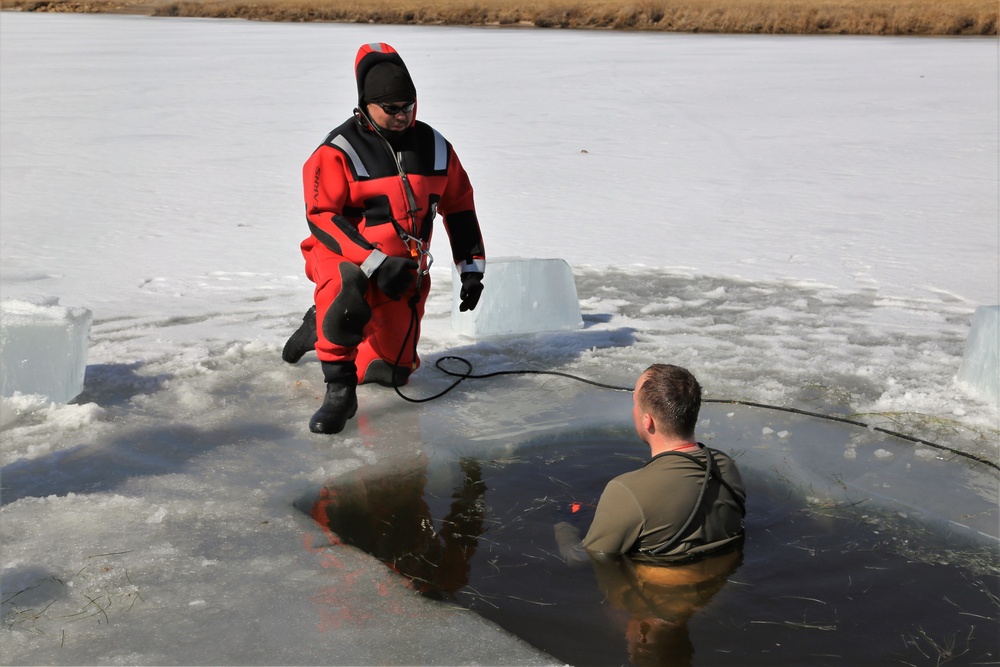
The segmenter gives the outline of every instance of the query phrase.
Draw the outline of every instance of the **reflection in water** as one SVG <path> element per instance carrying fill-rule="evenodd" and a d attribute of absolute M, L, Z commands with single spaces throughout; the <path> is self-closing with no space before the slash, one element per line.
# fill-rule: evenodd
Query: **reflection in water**
<path fill-rule="evenodd" d="M 478 537 L 483 533 L 484 497 L 486 490 L 478 461 L 466 458 L 459 463 L 463 479 L 454 490 L 449 513 L 437 527 L 424 496 L 427 479 L 426 458 L 418 466 L 391 474 L 362 470 L 329 482 L 323 487 L 312 511 L 313 519 L 328 528 L 344 542 L 372 554 L 411 582 L 415 590 L 434 599 L 453 598 L 455 593 L 468 583 L 471 559 L 475 553 Z"/>
<path fill-rule="evenodd" d="M 629 661 L 640 667 L 667 665 L 681 667 L 691 665 L 694 649 L 688 630 L 688 621 L 698 611 L 705 607 L 742 563 L 742 551 L 731 552 L 685 565 L 658 565 L 635 561 L 623 557 L 593 558 L 592 563 L 600 588 L 614 607 L 628 614 L 625 631 Z"/>
<path fill-rule="evenodd" d="M 435 521 L 427 500 L 427 459 L 421 456 L 417 464 L 405 470 L 376 467 L 363 468 L 325 483 L 311 511 L 313 518 L 343 542 L 370 553 L 405 578 L 416 591 L 434 599 L 456 599 L 456 593 L 470 585 L 471 562 L 484 529 L 486 488 L 479 461 L 465 458 L 459 462 L 460 480 L 452 489 L 448 514 L 439 522 Z M 625 635 L 628 659 L 635 665 L 690 665 L 694 650 L 688 631 L 688 620 L 708 603 L 742 562 L 741 552 L 735 551 L 690 564 L 661 566 L 624 558 L 595 558 L 590 560 L 597 583 L 585 583 L 571 573 L 578 568 L 556 567 L 548 577 L 562 578 L 567 586 L 587 585 L 615 610 L 602 615 L 608 634 L 619 637 Z"/>

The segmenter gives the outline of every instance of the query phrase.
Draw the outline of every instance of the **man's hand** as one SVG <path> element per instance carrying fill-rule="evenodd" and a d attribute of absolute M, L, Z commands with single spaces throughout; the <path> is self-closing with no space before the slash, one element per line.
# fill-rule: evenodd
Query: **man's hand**
<path fill-rule="evenodd" d="M 467 272 L 460 275 L 462 286 L 460 292 L 460 311 L 462 312 L 474 310 L 480 298 L 483 288 L 482 280 L 483 278 L 483 273 Z"/>
<path fill-rule="evenodd" d="M 388 256 L 374 272 L 373 277 L 380 290 L 392 300 L 400 300 L 405 292 L 416 279 L 415 272 L 418 268 L 418 263 L 412 259 L 400 257 Z"/>

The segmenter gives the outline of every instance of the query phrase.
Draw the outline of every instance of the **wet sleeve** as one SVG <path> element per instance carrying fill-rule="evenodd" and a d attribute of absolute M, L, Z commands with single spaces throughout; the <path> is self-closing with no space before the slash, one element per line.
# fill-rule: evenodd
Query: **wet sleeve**
<path fill-rule="evenodd" d="M 344 215 L 345 204 L 348 200 L 350 171 L 345 162 L 345 156 L 338 150 L 324 143 L 313 153 L 303 167 L 303 181 L 307 220 L 310 231 L 320 243 L 335 253 L 362 267 L 368 276 L 386 256 L 364 238 L 357 226 Z"/>
<path fill-rule="evenodd" d="M 643 528 L 644 516 L 636 498 L 626 486 L 616 480 L 611 480 L 600 497 L 591 527 L 583 541 L 583 547 L 589 551 L 601 553 L 618 554 L 628 553 L 639 540 Z"/>
<path fill-rule="evenodd" d="M 449 147 L 448 172 L 448 181 L 440 202 L 439 207 L 449 239 L 454 261 L 458 268 L 459 273 L 471 272 L 484 273 L 486 259 L 483 240 L 474 202 L 473 189 L 468 176 L 454 150 Z"/>
<path fill-rule="evenodd" d="M 576 527 L 566 522 L 560 522 L 554 525 L 554 535 L 560 554 L 569 566 L 573 567 L 590 563 L 590 557 L 588 553 L 582 546 L 580 538 L 580 530 Z"/>

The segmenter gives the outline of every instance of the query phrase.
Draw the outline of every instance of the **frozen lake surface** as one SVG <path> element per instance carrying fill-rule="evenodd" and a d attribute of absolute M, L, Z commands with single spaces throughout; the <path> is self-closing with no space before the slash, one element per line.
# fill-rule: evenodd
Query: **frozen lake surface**
<path fill-rule="evenodd" d="M 4 402 L 0 446 L 2 470 L 2 576 L 5 662 L 29 664 L 457 664 L 552 664 L 557 662 L 473 614 L 418 597 L 373 557 L 337 545 L 294 505 L 334 477 L 370 464 L 404 468 L 426 458 L 431 475 L 447 475 L 461 456 L 501 460 L 539 437 L 628 426 L 626 395 L 547 376 L 468 381 L 439 401 L 412 405 L 383 389 L 363 387 L 358 418 L 337 438 L 311 435 L 306 423 L 322 396 L 321 374 L 312 354 L 295 367 L 280 363 L 280 347 L 311 300 L 296 243 L 305 235 L 299 170 L 304 159 L 354 105 L 353 57 L 362 42 L 389 41 L 407 60 L 420 94 L 420 116 L 452 141 L 473 179 L 489 256 L 561 257 L 573 267 L 585 323 L 579 331 L 473 341 L 451 332 L 447 262 L 436 263 L 421 349 L 426 363 L 405 393 L 427 397 L 451 382 L 432 367 L 441 355 L 462 354 L 481 372 L 522 368 L 562 371 L 625 387 L 650 363 L 664 360 L 691 368 L 712 398 L 746 400 L 839 415 L 898 430 L 996 463 L 1000 407 L 954 382 L 974 308 L 999 303 L 997 40 L 764 37 L 484 30 L 4 13 L 0 19 L 0 297 L 87 307 L 94 314 L 85 390 L 71 405 L 51 405 L 28 396 Z M 841 494 L 836 479 L 851 479 L 849 499 L 915 509 L 911 487 L 940 465 L 955 486 L 916 509 L 983 533 L 996 524 L 996 469 L 854 427 L 838 426 L 832 444 L 817 437 L 826 423 L 773 412 L 711 406 L 705 436 L 722 449 L 761 452 L 761 467 L 789 466 L 790 478 Z"/>

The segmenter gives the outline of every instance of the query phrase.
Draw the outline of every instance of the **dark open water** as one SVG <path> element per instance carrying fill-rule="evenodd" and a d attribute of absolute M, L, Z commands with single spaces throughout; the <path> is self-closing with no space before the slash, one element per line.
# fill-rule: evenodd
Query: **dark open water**
<path fill-rule="evenodd" d="M 996 547 L 917 524 L 898 512 L 860 505 L 837 507 L 801 497 L 744 468 L 748 494 L 747 538 L 742 563 L 713 585 L 674 586 L 643 583 L 629 564 L 568 566 L 560 556 L 552 533 L 555 522 L 567 519 L 586 531 L 590 510 L 609 478 L 643 464 L 643 450 L 631 439 L 608 442 L 564 442 L 520 450 L 515 458 L 488 461 L 462 460 L 447 476 L 420 466 L 389 478 L 358 473 L 329 482 L 320 498 L 328 526 L 343 540 L 370 552 L 410 579 L 424 595 L 464 605 L 560 660 L 573 665 L 879 665 L 996 664 L 1000 657 L 1000 582 Z"/>

